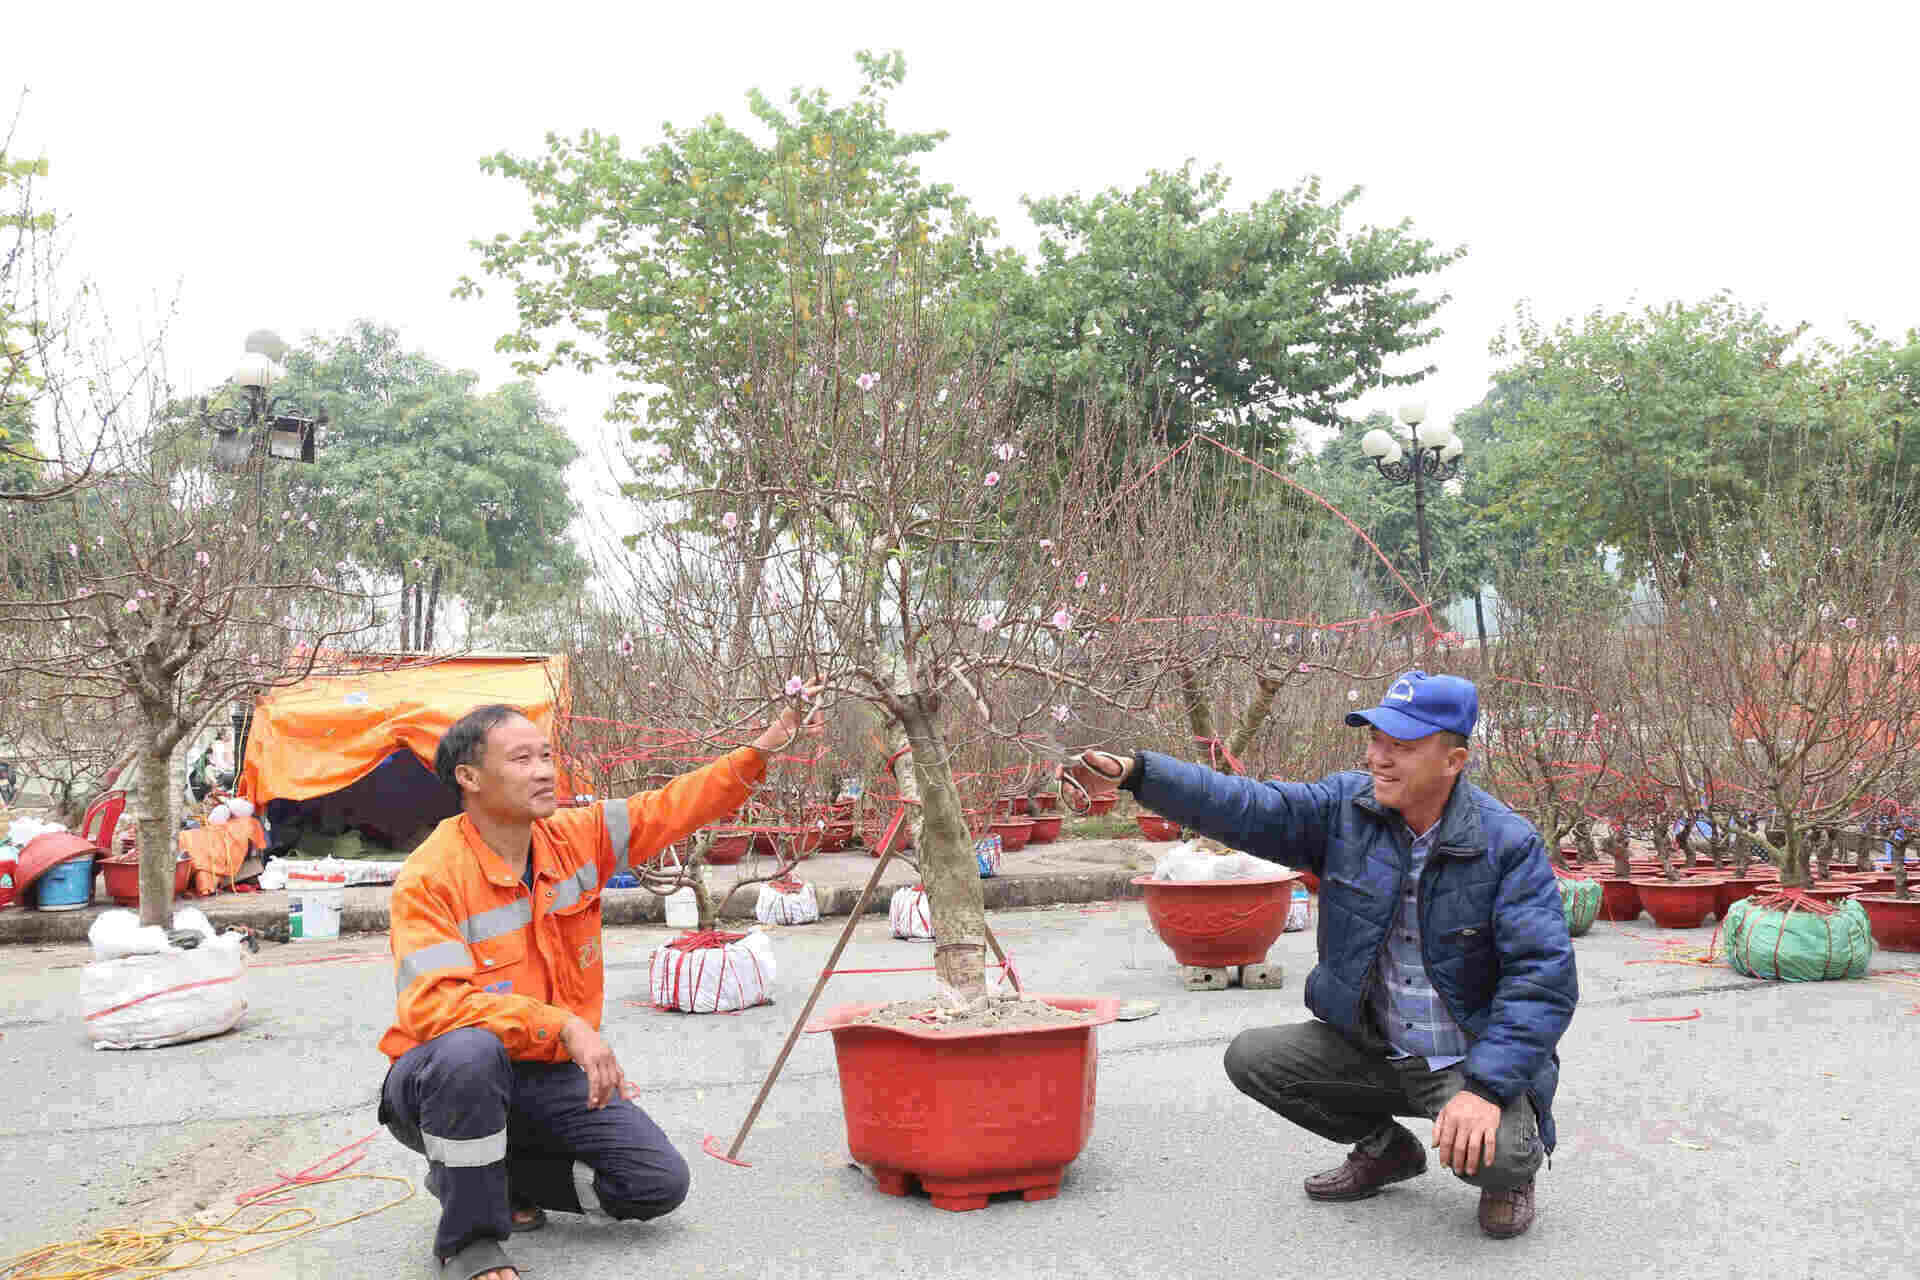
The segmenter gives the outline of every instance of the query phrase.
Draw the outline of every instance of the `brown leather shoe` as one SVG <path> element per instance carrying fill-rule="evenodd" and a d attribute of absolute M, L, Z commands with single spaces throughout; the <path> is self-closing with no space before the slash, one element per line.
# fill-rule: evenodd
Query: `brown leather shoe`
<path fill-rule="evenodd" d="M 1525 1233 L 1532 1226 L 1535 1216 L 1535 1190 L 1533 1180 L 1509 1190 L 1499 1191 L 1488 1189 L 1482 1191 L 1478 1211 L 1478 1222 L 1484 1234 L 1496 1238 L 1513 1238 Z"/>
<path fill-rule="evenodd" d="M 1305 1193 L 1312 1199 L 1322 1201 L 1351 1201 L 1371 1197 L 1389 1184 L 1418 1176 L 1426 1171 L 1426 1155 L 1418 1139 L 1404 1127 L 1395 1125 L 1396 1132 L 1385 1151 L 1379 1156 L 1370 1155 L 1357 1145 L 1341 1166 L 1309 1177 L 1304 1181 Z"/>

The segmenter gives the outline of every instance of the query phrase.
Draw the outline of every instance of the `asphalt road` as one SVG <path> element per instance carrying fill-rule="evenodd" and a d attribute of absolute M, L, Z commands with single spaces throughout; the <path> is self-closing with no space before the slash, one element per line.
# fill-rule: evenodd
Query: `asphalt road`
<path fill-rule="evenodd" d="M 597 1226 L 563 1215 L 511 1247 L 536 1279 L 632 1276 L 1196 1277 L 1301 1273 L 1329 1279 L 1415 1276 L 1910 1277 L 1917 1275 L 1915 1151 L 1920 992 L 1919 957 L 1878 954 L 1872 981 L 1792 985 L 1751 984 L 1726 969 L 1659 963 L 1677 939 L 1705 947 L 1710 929 L 1677 935 L 1601 923 L 1579 943 L 1584 1001 L 1562 1047 L 1561 1146 L 1540 1180 L 1540 1220 L 1526 1238 L 1496 1243 L 1476 1231 L 1476 1193 L 1437 1168 L 1370 1201 L 1336 1207 L 1307 1202 L 1299 1179 L 1340 1160 L 1342 1151 L 1271 1116 L 1233 1090 L 1220 1071 L 1221 1049 L 1239 1028 L 1305 1018 L 1301 988 L 1312 957 L 1312 934 L 1284 935 L 1272 956 L 1288 965 L 1282 990 L 1187 993 L 1138 904 L 996 913 L 993 919 L 1032 989 L 1158 1000 L 1158 1015 L 1101 1029 L 1097 1127 L 1055 1201 L 1003 1199 L 968 1214 L 883 1195 L 847 1159 L 830 1039 L 804 1036 L 735 1168 L 700 1154 L 702 1136 L 735 1133 L 842 921 L 779 933 L 777 1003 L 733 1018 L 660 1014 L 627 1002 L 644 998 L 646 951 L 669 934 L 644 927 L 608 931 L 608 1035 L 651 1112 L 689 1156 L 695 1183 L 687 1205 L 659 1223 Z M 0 1017 L 0 1254 L 219 1205 L 371 1133 L 384 1060 L 372 1048 L 392 1011 L 383 937 L 267 948 L 248 974 L 250 1013 L 233 1034 L 145 1053 L 92 1051 L 79 1028 L 76 994 L 85 947 L 10 948 L 0 958 L 7 999 Z M 412 1194 L 396 1207 L 200 1273 L 233 1276 L 426 1276 L 437 1205 L 420 1185 L 425 1163 L 380 1131 L 355 1169 L 404 1181 L 352 1181 L 301 1193 L 323 1222 Z M 862 923 L 844 967 L 930 963 L 930 946 L 888 940 L 883 917 Z M 837 977 L 822 1003 L 900 998 L 929 990 L 925 975 Z M 1632 1022 L 1699 1011 L 1696 1021 Z"/>

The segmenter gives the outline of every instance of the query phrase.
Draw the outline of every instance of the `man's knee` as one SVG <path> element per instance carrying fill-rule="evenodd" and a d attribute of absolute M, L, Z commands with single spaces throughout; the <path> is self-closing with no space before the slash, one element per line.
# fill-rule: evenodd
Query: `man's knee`
<path fill-rule="evenodd" d="M 1253 1029 L 1240 1032 L 1229 1044 L 1224 1055 L 1224 1068 L 1231 1082 L 1243 1092 L 1273 1091 L 1297 1080 L 1314 1076 L 1311 1066 L 1317 1059 L 1316 1047 L 1324 1037 L 1338 1035 L 1318 1021 Z"/>
<path fill-rule="evenodd" d="M 690 1171 L 683 1157 L 670 1146 L 648 1151 L 643 1161 L 623 1161 L 601 1169 L 597 1180 L 602 1188 L 602 1207 L 609 1217 L 625 1220 L 647 1220 L 667 1215 L 683 1203 L 690 1189 Z"/>
<path fill-rule="evenodd" d="M 1530 1102 L 1521 1097 L 1509 1107 L 1496 1134 L 1494 1159 L 1473 1175 L 1456 1175 L 1471 1185 L 1490 1190 L 1507 1190 L 1524 1184 L 1533 1179 L 1544 1159 L 1544 1148 Z"/>
<path fill-rule="evenodd" d="M 505 1047 L 497 1033 L 479 1028 L 463 1028 L 438 1036 L 421 1046 L 425 1059 L 423 1069 L 426 1079 L 434 1085 L 470 1081 L 474 1079 L 511 1076 L 512 1066 Z"/>

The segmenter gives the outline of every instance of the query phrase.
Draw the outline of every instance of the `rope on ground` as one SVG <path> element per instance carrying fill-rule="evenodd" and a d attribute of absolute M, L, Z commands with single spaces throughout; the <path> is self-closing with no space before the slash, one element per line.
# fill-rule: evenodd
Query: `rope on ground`
<path fill-rule="evenodd" d="M 163 1221 L 134 1227 L 105 1228 L 88 1239 L 60 1242 L 0 1260 L 0 1280 L 119 1280 L 181 1273 L 277 1248 L 307 1236 L 367 1218 L 412 1200 L 416 1190 L 408 1179 L 395 1175 L 355 1173 L 293 1180 L 295 1190 L 356 1180 L 397 1183 L 405 1192 L 390 1201 L 338 1219 L 321 1222 L 314 1210 L 300 1205 L 277 1208 L 256 1222 L 240 1223 L 235 1220 L 283 1200 L 272 1198 L 289 1189 L 285 1182 L 248 1199 L 217 1223 Z M 194 1255 L 169 1262 L 178 1250 L 198 1248 Z M 272 1237 L 244 1248 L 231 1248 L 245 1240 Z"/>

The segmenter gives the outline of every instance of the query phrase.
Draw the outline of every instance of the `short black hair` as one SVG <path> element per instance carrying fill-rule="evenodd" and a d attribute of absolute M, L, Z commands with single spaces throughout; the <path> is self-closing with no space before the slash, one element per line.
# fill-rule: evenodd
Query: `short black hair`
<path fill-rule="evenodd" d="M 463 764 L 478 764 L 483 755 L 486 737 L 493 728 L 511 718 L 524 716 L 524 711 L 506 704 L 489 704 L 473 709 L 451 725 L 439 742 L 435 757 L 435 773 L 464 805 L 464 795 L 455 776 L 456 767 Z"/>
<path fill-rule="evenodd" d="M 1470 742 L 1468 736 L 1449 730 L 1440 730 L 1437 734 L 1449 748 L 1470 748 Z"/>

